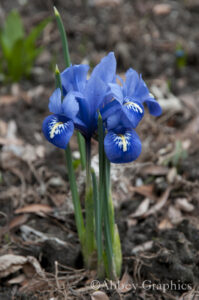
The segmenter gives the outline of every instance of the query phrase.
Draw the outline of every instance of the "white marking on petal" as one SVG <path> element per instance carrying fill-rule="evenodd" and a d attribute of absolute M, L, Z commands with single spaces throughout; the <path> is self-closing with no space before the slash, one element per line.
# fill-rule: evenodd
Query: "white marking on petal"
<path fill-rule="evenodd" d="M 132 102 L 126 102 L 124 105 L 128 108 L 126 109 L 131 109 L 138 113 L 142 114 L 143 113 L 143 109 L 136 103 Z"/>
<path fill-rule="evenodd" d="M 58 122 L 58 120 L 55 116 L 54 118 L 52 118 L 48 125 L 49 133 L 50 138 L 52 139 L 56 136 L 54 135 L 60 135 L 66 128 L 67 130 L 68 124 L 69 123 Z"/>
<path fill-rule="evenodd" d="M 130 146 L 130 142 L 131 134 L 127 132 L 128 133 L 123 134 L 125 135 L 121 134 L 115 134 L 114 132 L 113 136 L 113 140 L 118 147 L 124 151 L 122 152 L 126 152 L 128 149 L 129 144 Z"/>

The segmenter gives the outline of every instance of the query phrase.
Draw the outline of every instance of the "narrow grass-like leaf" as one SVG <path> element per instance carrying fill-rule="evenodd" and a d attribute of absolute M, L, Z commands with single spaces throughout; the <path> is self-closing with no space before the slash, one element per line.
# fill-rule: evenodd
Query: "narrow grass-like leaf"
<path fill-rule="evenodd" d="M 56 7 L 54 7 L 54 11 L 58 26 L 59 31 L 61 36 L 63 50 L 64 56 L 66 67 L 69 67 L 70 65 L 70 58 L 68 46 L 67 38 L 63 23 L 60 15 Z"/>
<path fill-rule="evenodd" d="M 108 274 L 107 274 L 110 279 L 116 279 L 116 277 L 113 256 L 113 246 L 112 235 L 110 226 L 109 213 L 109 199 L 110 177 L 110 170 L 104 150 L 104 138 L 103 121 L 101 116 L 99 112 L 98 121 L 98 131 L 99 153 L 99 190 L 100 212 L 101 218 L 103 215 L 104 226 L 105 248 L 105 257 L 104 261 L 106 270 Z"/>
<path fill-rule="evenodd" d="M 91 170 L 92 175 L 93 191 L 93 198 L 95 214 L 95 221 L 96 239 L 97 249 L 98 265 L 97 270 L 98 274 L 98 278 L 100 279 L 104 277 L 104 273 L 103 254 L 103 250 L 102 231 L 102 225 L 101 210 L 101 206 L 99 200 L 99 193 L 96 176 L 94 169 Z"/>
<path fill-rule="evenodd" d="M 77 227 L 78 234 L 82 247 L 84 247 L 85 237 L 85 229 L 82 212 L 79 196 L 77 188 L 76 182 L 73 165 L 72 162 L 72 158 L 71 151 L 69 143 L 65 151 L 66 155 L 66 161 L 68 170 L 68 174 L 72 196 L 74 208 L 76 225 Z"/>
<path fill-rule="evenodd" d="M 75 218 L 78 234 L 82 248 L 84 247 L 85 237 L 85 228 L 84 223 L 81 206 L 78 192 L 77 187 L 76 181 L 73 164 L 72 156 L 71 151 L 69 143 L 65 151 L 66 161 L 68 170 L 68 174 L 72 196 L 73 204 L 74 206 Z M 63 97 L 63 93 L 61 81 L 60 74 L 58 67 L 57 65 L 55 71 L 56 87 L 61 89 L 62 95 L 62 99 Z"/>
<path fill-rule="evenodd" d="M 70 60 L 70 58 L 68 44 L 66 33 L 61 17 L 56 7 L 54 7 L 54 11 L 58 26 L 58 27 L 60 34 L 61 37 L 63 50 L 66 67 L 69 67 L 71 63 Z M 77 137 L 80 154 L 80 155 L 82 170 L 84 170 L 86 165 L 86 159 L 85 142 L 83 136 L 82 137 L 81 133 L 77 132 Z"/>
<path fill-rule="evenodd" d="M 61 78 L 59 69 L 57 65 L 56 64 L 55 71 L 55 82 L 56 88 L 60 88 L 62 96 L 63 99 L 63 88 L 61 82 Z"/>
<path fill-rule="evenodd" d="M 86 186 L 85 207 L 86 220 L 85 231 L 85 246 L 86 252 L 84 256 L 86 265 L 89 269 L 93 268 L 94 264 L 95 249 L 95 245 L 94 224 L 94 209 L 93 196 L 93 192 L 91 178 L 91 140 L 87 138 L 86 143 Z"/>
<path fill-rule="evenodd" d="M 1 36 L 1 39 L 2 47 L 5 53 L 4 53 L 6 56 L 11 52 L 14 45 L 17 41 L 24 38 L 24 29 L 19 13 L 16 11 L 11 11 L 6 20 L 4 26 Z"/>
<path fill-rule="evenodd" d="M 113 250 L 114 256 L 115 267 L 117 278 L 119 278 L 121 274 L 122 260 L 122 256 L 121 245 L 120 238 L 117 225 L 115 223 L 114 234 Z"/>
<path fill-rule="evenodd" d="M 81 133 L 79 132 L 77 132 L 77 137 L 78 143 L 80 154 L 80 158 L 81 162 L 82 170 L 84 170 L 86 166 L 86 160 L 85 145 L 85 140 Z"/>

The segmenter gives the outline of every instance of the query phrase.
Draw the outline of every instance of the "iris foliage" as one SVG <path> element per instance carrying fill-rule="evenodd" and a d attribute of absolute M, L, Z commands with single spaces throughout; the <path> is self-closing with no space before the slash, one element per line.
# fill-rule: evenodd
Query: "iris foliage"
<path fill-rule="evenodd" d="M 11 82 L 19 81 L 23 77 L 29 76 L 34 63 L 36 58 L 40 54 L 43 49 L 42 47 L 37 47 L 36 42 L 39 36 L 50 19 L 46 19 L 33 28 L 31 32 L 26 36 L 24 28 L 20 15 L 17 11 L 11 11 L 7 17 L 3 26 L 0 30 L 0 81 L 13 81 Z"/>
<path fill-rule="evenodd" d="M 114 212 L 111 194 L 110 163 L 127 163 L 136 160 L 141 152 L 141 141 L 135 130 L 144 115 L 144 102 L 151 115 L 158 117 L 161 113 L 161 108 L 149 91 L 141 76 L 133 69 L 127 70 L 124 82 L 116 73 L 116 61 L 113 51 L 104 57 L 88 76 L 89 65 L 71 65 L 70 61 L 67 40 L 59 12 L 55 8 L 55 13 L 62 39 L 65 60 L 67 68 L 61 73 L 56 68 L 56 78 L 57 86 L 49 100 L 49 109 L 51 114 L 45 118 L 42 129 L 47 140 L 54 145 L 66 151 L 66 158 L 74 206 L 77 229 L 83 253 L 85 265 L 89 268 L 95 267 L 97 260 L 98 277 L 107 276 L 114 279 L 120 275 L 122 259 L 120 241 L 117 226 L 114 219 Z M 75 130 L 80 132 L 86 143 L 79 143 L 81 149 L 85 147 L 86 157 L 86 180 L 85 203 L 85 217 L 83 218 L 82 210 L 76 185 L 69 142 Z M 99 144 L 99 178 L 96 177 L 95 172 L 91 168 L 91 141 L 93 137 Z"/>

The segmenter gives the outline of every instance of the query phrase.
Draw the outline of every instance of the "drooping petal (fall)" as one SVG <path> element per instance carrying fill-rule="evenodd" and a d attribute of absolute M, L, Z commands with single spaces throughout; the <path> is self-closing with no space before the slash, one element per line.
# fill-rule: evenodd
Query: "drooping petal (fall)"
<path fill-rule="evenodd" d="M 68 143 L 74 131 L 74 125 L 72 121 L 67 118 L 63 116 L 54 114 L 54 115 L 47 116 L 43 122 L 42 128 L 44 135 L 49 142 L 60 148 L 65 149 L 66 149 Z"/>
<path fill-rule="evenodd" d="M 121 133 L 116 132 L 112 130 L 108 132 L 106 136 L 105 135 L 104 144 L 105 152 L 109 160 L 113 163 L 127 163 L 135 160 L 140 155 L 142 146 L 141 147 L 141 142 L 136 132 L 132 130 L 126 130 Z"/>
<path fill-rule="evenodd" d="M 137 101 L 127 101 L 122 105 L 123 115 L 121 121 L 121 123 L 124 127 L 129 128 L 136 128 L 139 123 L 143 117 L 144 115 L 144 108 L 142 104 Z"/>
<path fill-rule="evenodd" d="M 150 97 L 148 98 L 142 102 L 146 103 L 147 106 L 151 115 L 156 116 L 160 116 L 162 113 L 162 109 L 158 102 L 154 99 L 156 98 Z"/>

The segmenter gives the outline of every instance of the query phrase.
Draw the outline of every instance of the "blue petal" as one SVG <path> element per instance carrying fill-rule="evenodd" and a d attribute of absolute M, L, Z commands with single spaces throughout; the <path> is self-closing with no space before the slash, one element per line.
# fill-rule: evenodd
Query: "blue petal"
<path fill-rule="evenodd" d="M 162 109 L 158 102 L 154 99 L 156 98 L 151 97 L 143 101 L 144 102 L 146 103 L 148 108 L 151 115 L 156 116 L 160 116 L 162 113 Z"/>
<path fill-rule="evenodd" d="M 111 52 L 106 56 L 104 57 L 98 65 L 94 68 L 92 72 L 91 77 L 98 77 L 102 80 L 107 83 L 111 83 L 111 82 L 115 81 L 116 75 L 116 60 L 113 52 Z"/>
<path fill-rule="evenodd" d="M 121 110 L 116 113 L 109 116 L 106 123 L 107 125 L 107 129 L 110 130 L 111 130 L 121 125 L 120 123 L 122 116 L 122 110 Z"/>
<path fill-rule="evenodd" d="M 144 115 L 144 108 L 143 106 L 140 102 L 136 101 L 128 101 L 122 106 L 123 114 L 121 122 L 122 125 L 127 128 L 136 128 L 139 122 L 140 122 Z"/>
<path fill-rule="evenodd" d="M 76 129 L 81 132 L 84 136 L 88 136 L 88 129 L 86 125 L 79 117 L 75 117 L 75 119 L 73 121 L 75 126 L 75 130 Z"/>
<path fill-rule="evenodd" d="M 100 111 L 100 112 L 102 116 L 103 121 L 106 121 L 108 117 L 109 117 L 114 114 L 119 110 L 121 110 L 122 106 L 121 105 L 118 101 L 114 100 L 112 101 L 111 101 L 103 107 Z"/>
<path fill-rule="evenodd" d="M 83 91 L 84 88 L 86 83 L 87 75 L 89 68 L 89 66 L 87 65 L 76 65 L 72 66 L 72 64 L 70 67 L 65 70 L 61 73 L 61 80 L 64 92 L 64 94 L 66 94 L 70 91 Z"/>
<path fill-rule="evenodd" d="M 49 142 L 60 148 L 65 149 L 66 149 L 68 143 L 73 133 L 74 129 L 74 125 L 72 121 L 63 116 L 54 114 L 56 115 L 51 115 L 45 118 L 43 122 L 42 128 L 44 135 Z"/>
<path fill-rule="evenodd" d="M 109 85 L 110 93 L 113 98 L 117 100 L 122 104 L 124 99 L 124 98 L 121 86 L 120 86 L 116 83 L 110 83 Z"/>
<path fill-rule="evenodd" d="M 135 98 L 142 102 L 147 98 L 149 97 L 149 92 L 148 88 L 146 84 L 142 78 L 141 75 L 139 81 L 139 82 L 137 86 L 136 87 L 134 95 Z"/>
<path fill-rule="evenodd" d="M 77 116 L 81 121 L 82 122 L 87 126 L 85 127 L 90 127 L 86 125 L 89 125 L 90 117 L 89 103 L 88 102 L 85 98 L 78 98 L 77 101 L 78 99 L 79 107 L 79 112 Z M 86 130 L 85 133 L 86 134 L 88 130 Z"/>
<path fill-rule="evenodd" d="M 79 110 L 79 105 L 77 101 L 73 92 L 69 92 L 65 97 L 63 100 L 63 105 L 62 103 L 63 111 L 64 115 L 68 118 L 72 120 L 74 120 L 74 119 L 77 114 Z"/>
<path fill-rule="evenodd" d="M 132 130 L 126 130 L 120 134 L 116 133 L 113 131 L 109 131 L 106 136 L 104 140 L 104 142 L 105 152 L 109 160 L 113 163 L 127 163 L 135 160 L 140 155 L 141 151 L 141 142 L 136 132 Z"/>
<path fill-rule="evenodd" d="M 138 86 L 139 82 L 139 76 L 137 72 L 131 68 L 126 72 L 126 80 L 124 84 L 123 89 L 124 95 L 125 97 L 134 96 L 135 91 L 137 86 Z"/>
<path fill-rule="evenodd" d="M 55 114 L 61 114 L 62 112 L 61 95 L 61 91 L 58 87 L 53 93 L 50 98 L 49 101 L 49 108 L 50 112 L 54 113 Z"/>
<path fill-rule="evenodd" d="M 107 87 L 105 83 L 99 78 L 91 77 L 87 83 L 86 86 L 84 95 L 86 100 L 88 104 L 90 116 L 87 116 L 91 118 L 94 116 L 98 109 L 100 109 L 103 105 L 103 101 L 106 95 Z"/>

